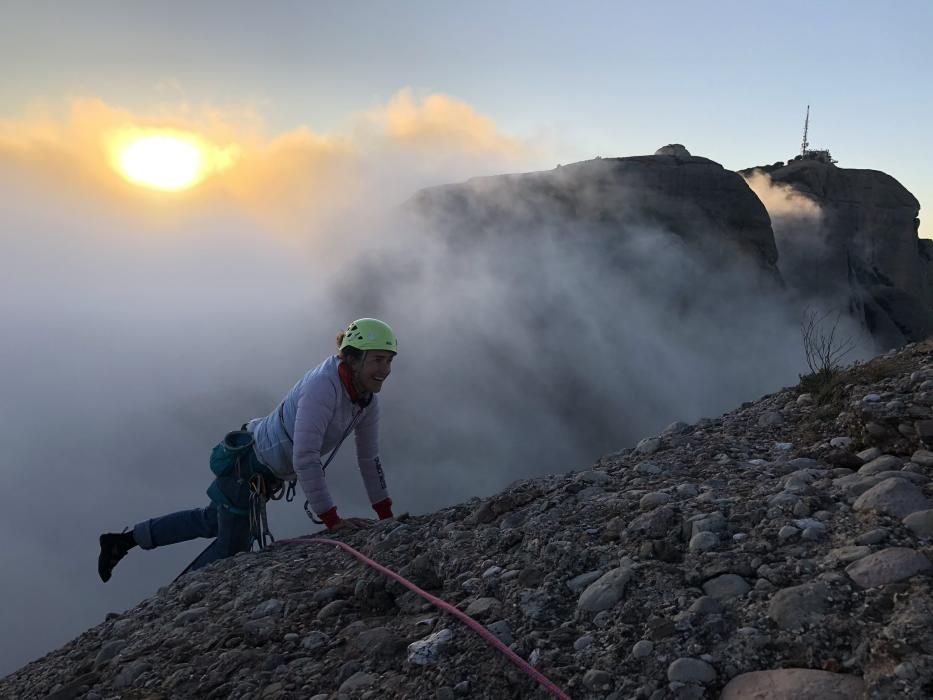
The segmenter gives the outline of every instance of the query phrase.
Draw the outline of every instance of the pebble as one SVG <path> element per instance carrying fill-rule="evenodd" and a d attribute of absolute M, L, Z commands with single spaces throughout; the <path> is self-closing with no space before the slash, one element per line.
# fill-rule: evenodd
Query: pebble
<path fill-rule="evenodd" d="M 741 597 L 748 593 L 751 589 L 750 585 L 740 576 L 733 574 L 724 574 L 710 580 L 703 584 L 703 590 L 707 595 L 720 601 L 728 600 L 732 598 Z"/>
<path fill-rule="evenodd" d="M 776 623 L 780 629 L 789 630 L 797 630 L 805 624 L 812 624 L 817 621 L 826 610 L 830 593 L 828 587 L 821 583 L 809 583 L 779 590 L 772 598 L 768 611 L 769 618 Z"/>
<path fill-rule="evenodd" d="M 660 492 L 653 492 L 647 494 L 641 498 L 639 505 L 641 510 L 650 510 L 662 505 L 669 503 L 673 498 L 668 494 Z"/>
<path fill-rule="evenodd" d="M 579 597 L 577 607 L 581 610 L 592 612 L 598 612 L 612 607 L 622 599 L 627 585 L 633 576 L 632 568 L 620 567 L 609 571 L 587 587 Z"/>
<path fill-rule="evenodd" d="M 863 558 L 871 553 L 871 548 L 868 546 L 849 545 L 831 550 L 826 557 L 827 563 L 838 563 L 847 564 Z"/>
<path fill-rule="evenodd" d="M 719 544 L 719 536 L 713 532 L 698 532 L 690 540 L 688 547 L 691 552 L 704 552 L 714 550 Z"/>
<path fill-rule="evenodd" d="M 635 658 L 642 659 L 647 658 L 652 655 L 654 648 L 654 644 L 648 640 L 641 640 L 635 644 L 632 649 L 632 654 Z"/>
<path fill-rule="evenodd" d="M 583 684 L 591 690 L 598 691 L 606 688 L 612 683 L 612 675 L 605 671 L 594 669 L 589 669 L 583 676 Z"/>
<path fill-rule="evenodd" d="M 697 496 L 699 493 L 699 487 L 695 484 L 688 483 L 686 484 L 680 484 L 676 487 L 675 491 L 678 496 L 682 498 L 691 498 Z"/>
<path fill-rule="evenodd" d="M 910 514 L 903 519 L 903 525 L 907 528 L 917 537 L 923 539 L 933 539 L 933 509 L 926 509 L 928 510 L 917 511 Z"/>
<path fill-rule="evenodd" d="M 445 628 L 420 640 L 411 643 L 408 647 L 408 662 L 418 665 L 430 665 L 437 662 L 444 648 L 454 636 L 450 630 Z"/>
<path fill-rule="evenodd" d="M 514 639 L 512 628 L 510 624 L 507 620 L 499 620 L 487 626 L 488 629 L 501 641 L 506 645 L 510 645 L 513 643 Z"/>
<path fill-rule="evenodd" d="M 597 470 L 588 470 L 580 473 L 576 478 L 577 481 L 581 481 L 593 484 L 605 484 L 610 481 L 610 477 L 605 471 Z"/>
<path fill-rule="evenodd" d="M 890 455 L 882 455 L 861 466 L 858 470 L 858 474 L 870 475 L 882 472 L 900 469 L 904 461 L 898 457 Z"/>
<path fill-rule="evenodd" d="M 862 460 L 863 463 L 867 463 L 879 457 L 883 454 L 879 448 L 875 447 L 871 447 L 857 453 L 856 454 L 857 457 Z"/>
<path fill-rule="evenodd" d="M 650 455 L 659 451 L 662 446 L 662 440 L 658 437 L 650 437 L 642 440 L 636 445 L 635 452 L 636 454 L 645 455 Z"/>
<path fill-rule="evenodd" d="M 362 689 L 374 685 L 378 680 L 378 676 L 368 673 L 362 671 L 358 671 L 351 676 L 340 685 L 338 692 L 346 693 Z"/>
<path fill-rule="evenodd" d="M 784 417 L 780 412 L 774 411 L 762 413 L 758 421 L 758 425 L 761 427 L 772 427 L 784 424 Z"/>
<path fill-rule="evenodd" d="M 635 466 L 635 470 L 639 473 L 649 475 L 656 475 L 661 473 L 662 471 L 661 467 L 654 463 L 650 462 L 642 462 Z"/>
<path fill-rule="evenodd" d="M 708 662 L 695 658 L 682 657 L 677 659 L 671 663 L 667 670 L 667 674 L 668 680 L 675 682 L 701 684 L 707 684 L 716 680 L 717 676 L 716 670 Z"/>
<path fill-rule="evenodd" d="M 875 528 L 856 537 L 854 541 L 856 545 L 872 545 L 879 544 L 889 538 L 891 532 L 886 528 Z"/>

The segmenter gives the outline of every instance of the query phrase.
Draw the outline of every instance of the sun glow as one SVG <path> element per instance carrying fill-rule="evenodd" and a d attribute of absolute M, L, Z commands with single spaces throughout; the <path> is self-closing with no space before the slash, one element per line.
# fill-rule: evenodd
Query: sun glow
<path fill-rule="evenodd" d="M 128 129 L 115 134 L 109 141 L 111 166 L 130 183 L 153 189 L 170 192 L 185 190 L 194 187 L 212 173 L 224 170 L 231 166 L 238 152 L 235 147 L 219 148 L 188 132 L 170 130 Z"/>

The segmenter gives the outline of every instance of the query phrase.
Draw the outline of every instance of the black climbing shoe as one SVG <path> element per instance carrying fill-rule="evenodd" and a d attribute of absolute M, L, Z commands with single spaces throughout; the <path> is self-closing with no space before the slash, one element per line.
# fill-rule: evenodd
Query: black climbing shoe
<path fill-rule="evenodd" d="M 136 544 L 131 531 L 122 533 L 105 533 L 100 535 L 100 552 L 98 562 L 98 572 L 102 581 L 107 582 L 111 577 L 113 569 L 117 564 Z"/>

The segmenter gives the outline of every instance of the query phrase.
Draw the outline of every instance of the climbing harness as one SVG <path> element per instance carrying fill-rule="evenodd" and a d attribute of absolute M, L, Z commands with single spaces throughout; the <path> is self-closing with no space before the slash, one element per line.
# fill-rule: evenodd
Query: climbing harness
<path fill-rule="evenodd" d="M 514 664 L 534 680 L 553 696 L 562 700 L 570 700 L 569 696 L 539 671 L 508 647 L 484 626 L 449 603 L 423 590 L 399 574 L 369 558 L 349 545 L 336 540 L 310 536 L 280 540 L 277 544 L 317 544 L 339 547 L 363 563 L 397 582 L 423 598 L 439 609 L 454 616 L 482 637 L 485 641 L 503 654 Z"/>
<path fill-rule="evenodd" d="M 254 474 L 249 480 L 250 492 L 250 505 L 249 509 L 250 529 L 250 550 L 255 542 L 260 550 L 264 549 L 269 544 L 275 543 L 275 539 L 269 528 L 268 524 L 266 504 L 270 497 L 266 478 L 260 474 Z M 281 487 L 277 490 L 281 492 Z"/>

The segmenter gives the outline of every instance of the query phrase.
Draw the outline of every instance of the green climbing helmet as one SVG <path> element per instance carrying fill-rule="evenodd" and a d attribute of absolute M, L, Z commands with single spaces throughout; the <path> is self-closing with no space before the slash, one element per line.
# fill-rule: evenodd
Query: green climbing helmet
<path fill-rule="evenodd" d="M 362 351 L 377 350 L 386 350 L 394 353 L 398 353 L 398 344 L 396 336 L 390 326 L 382 321 L 370 318 L 363 318 L 350 323 L 346 330 L 342 341 L 339 347 L 340 351 L 349 346 Z"/>

